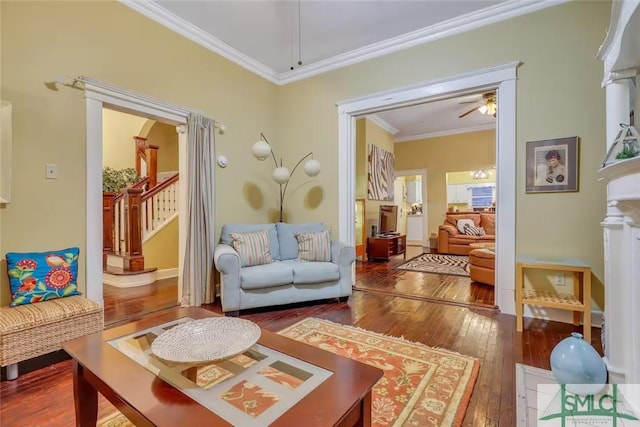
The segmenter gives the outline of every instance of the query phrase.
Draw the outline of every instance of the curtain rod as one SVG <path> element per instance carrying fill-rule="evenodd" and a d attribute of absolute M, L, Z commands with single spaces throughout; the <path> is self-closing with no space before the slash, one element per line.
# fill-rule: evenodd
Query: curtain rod
<path fill-rule="evenodd" d="M 135 98 L 144 102 L 155 105 L 162 105 L 165 109 L 169 109 L 181 115 L 187 116 L 191 113 L 199 114 L 206 117 L 206 114 L 197 110 L 190 109 L 186 107 L 136 92 L 125 89 L 99 80 L 84 76 L 78 76 L 74 77 L 58 77 L 55 81 L 60 84 L 78 89 L 85 89 L 87 84 L 95 88 L 102 89 L 109 92 L 113 92 L 124 95 L 128 97 Z M 220 134 L 224 133 L 226 129 L 226 125 L 224 123 L 211 119 L 214 123 L 214 125 Z M 85 87 L 78 86 L 80 84 L 84 85 Z"/>

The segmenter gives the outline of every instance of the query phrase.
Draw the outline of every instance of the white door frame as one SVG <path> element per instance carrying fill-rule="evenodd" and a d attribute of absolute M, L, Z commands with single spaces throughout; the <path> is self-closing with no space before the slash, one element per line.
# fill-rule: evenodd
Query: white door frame
<path fill-rule="evenodd" d="M 428 230 L 428 214 L 425 208 L 426 203 L 427 199 L 427 169 L 412 169 L 410 170 L 395 170 L 395 177 L 406 176 L 414 176 L 418 175 L 422 177 L 422 202 L 423 208 L 422 210 L 423 220 L 422 247 L 429 247 L 429 241 L 427 236 Z"/>
<path fill-rule="evenodd" d="M 516 190 L 516 90 L 517 68 L 521 62 L 513 62 L 465 74 L 368 95 L 363 97 L 338 102 L 338 171 L 339 175 L 338 190 L 339 239 L 349 245 L 354 245 L 355 191 L 355 117 L 384 110 L 447 98 L 464 93 L 493 89 L 497 90 L 497 102 L 499 109 L 497 124 L 496 159 L 497 189 L 496 232 L 496 268 L 495 303 L 504 314 L 515 314 L 515 230 L 516 213 L 515 208 Z"/>
<path fill-rule="evenodd" d="M 114 86 L 104 82 L 84 77 L 79 77 L 74 80 L 83 83 L 86 103 L 86 240 L 85 244 L 86 260 L 86 297 L 103 305 L 103 270 L 102 225 L 103 212 L 102 189 L 102 111 L 104 107 L 119 111 L 138 115 L 171 124 L 176 125 L 179 136 L 179 194 L 187 195 L 188 174 L 186 158 L 187 141 L 188 139 L 186 122 L 189 111 L 179 106 Z M 182 275 L 186 242 L 186 215 L 179 214 L 179 248 L 177 300 L 180 304 L 182 297 Z M 179 212 L 186 212 L 186 197 L 179 198 Z"/>

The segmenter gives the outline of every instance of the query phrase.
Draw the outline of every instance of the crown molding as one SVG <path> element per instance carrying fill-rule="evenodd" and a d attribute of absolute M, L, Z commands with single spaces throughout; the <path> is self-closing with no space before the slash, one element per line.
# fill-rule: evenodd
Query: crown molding
<path fill-rule="evenodd" d="M 375 114 L 370 114 L 366 116 L 366 118 L 384 130 L 390 134 L 393 135 L 397 134 L 400 131 L 394 127 L 390 124 Z"/>
<path fill-rule="evenodd" d="M 232 47 L 203 30 L 182 18 L 176 15 L 154 2 L 149 0 L 118 0 L 119 2 L 196 43 L 214 52 L 240 66 L 276 84 L 280 84 L 278 75 L 275 71 Z"/>
<path fill-rule="evenodd" d="M 482 27 L 568 2 L 569 0 L 508 0 L 493 6 L 467 14 L 418 30 L 360 48 L 290 71 L 279 73 L 237 50 L 196 26 L 174 14 L 151 0 L 117 0 L 123 4 L 172 30 L 275 84 L 284 85 L 334 70 L 440 39 Z"/>
<path fill-rule="evenodd" d="M 486 130 L 496 129 L 496 124 L 489 124 L 487 125 L 481 125 L 470 127 L 447 130 L 427 133 L 396 138 L 394 138 L 394 142 L 398 143 L 417 140 L 438 137 L 459 134 L 467 133 Z"/>

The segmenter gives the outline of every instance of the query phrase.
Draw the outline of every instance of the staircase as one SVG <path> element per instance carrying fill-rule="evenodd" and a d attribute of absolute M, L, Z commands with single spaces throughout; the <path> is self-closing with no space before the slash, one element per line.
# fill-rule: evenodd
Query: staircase
<path fill-rule="evenodd" d="M 179 208 L 178 200 L 179 174 L 157 174 L 157 146 L 148 145 L 145 138 L 134 137 L 136 144 L 136 169 L 139 176 L 148 175 L 131 187 L 123 190 L 119 193 L 103 193 L 103 283 L 118 287 L 132 287 L 155 283 L 157 267 L 145 267 L 143 244 L 161 230 L 178 216 Z"/>

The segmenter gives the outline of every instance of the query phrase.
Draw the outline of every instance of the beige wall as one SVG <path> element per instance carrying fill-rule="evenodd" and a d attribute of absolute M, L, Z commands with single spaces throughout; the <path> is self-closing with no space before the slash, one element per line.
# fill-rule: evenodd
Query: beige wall
<path fill-rule="evenodd" d="M 1 2 L 1 99 L 14 102 L 13 201 L 2 211 L 2 251 L 35 251 L 73 246 L 81 247 L 79 289 L 85 291 L 85 102 L 82 91 L 60 86 L 58 91 L 49 90 L 43 85 L 61 75 L 86 75 L 125 88 L 199 110 L 227 125 L 229 130 L 222 136 L 217 136 L 216 149 L 230 158 L 229 167 L 216 170 L 217 230 L 224 222 L 264 222 L 264 198 L 261 206 L 253 195 L 244 193 L 246 186 L 261 178 L 256 176 L 257 165 L 250 153 L 251 144 L 261 132 L 274 133 L 277 86 L 222 58 L 117 2 Z M 44 180 L 45 163 L 57 163 L 59 179 Z M 7 294 L 3 294 L 0 305 L 8 304 Z"/>
<path fill-rule="evenodd" d="M 278 128 L 283 130 L 282 141 L 292 147 L 304 136 L 327 166 L 323 170 L 322 184 L 326 193 L 326 204 L 322 210 L 308 215 L 318 218 L 331 217 L 334 225 L 338 219 L 337 192 L 337 163 L 327 164 L 337 156 L 338 117 L 335 102 L 382 91 L 468 72 L 514 61 L 523 62 L 518 69 L 516 126 L 516 251 L 521 254 L 582 257 L 594 267 L 594 297 L 602 301 L 603 254 L 602 231 L 599 223 L 605 214 L 605 187 L 595 177 L 605 150 L 605 93 L 601 85 L 603 65 L 595 56 L 608 28 L 611 2 L 581 2 L 573 1 L 476 30 L 439 40 L 288 85 L 279 93 Z M 575 135 L 581 138 L 580 173 L 580 191 L 574 193 L 524 194 L 525 142 L 529 141 Z M 405 163 L 398 153 L 397 160 L 405 168 L 418 168 L 419 158 Z M 444 206 L 439 206 L 435 212 L 443 212 Z M 429 190 L 429 199 L 435 196 Z"/>
<path fill-rule="evenodd" d="M 178 171 L 179 168 L 178 163 L 179 158 L 178 153 L 178 135 L 175 126 L 159 122 L 155 122 L 150 131 L 147 137 L 147 141 L 149 144 L 158 146 L 158 172 L 163 172 Z"/>
<path fill-rule="evenodd" d="M 178 227 L 179 222 L 177 218 L 169 223 L 156 234 L 143 244 L 143 252 L 145 260 L 145 266 L 151 267 L 155 267 L 159 270 L 173 269 L 177 269 L 178 265 L 178 238 L 179 234 Z"/>
<path fill-rule="evenodd" d="M 466 171 L 474 169 L 488 167 L 492 151 L 495 144 L 495 129 L 462 134 L 458 134 L 399 143 L 395 146 L 396 169 L 400 170 L 417 169 L 427 169 L 427 201 L 423 205 L 423 210 L 427 209 L 428 219 L 428 228 L 427 235 L 437 232 L 439 225 L 443 223 L 447 209 L 446 191 L 447 187 L 446 173 L 456 171 Z"/>
<path fill-rule="evenodd" d="M 371 121 L 365 120 L 364 132 L 365 136 L 364 140 L 366 148 L 364 161 L 366 168 L 365 180 L 368 180 L 369 169 L 368 156 L 370 152 L 370 146 L 373 145 L 383 149 L 393 154 L 394 152 L 394 141 L 392 135 Z M 394 205 L 394 200 L 386 201 L 372 200 L 367 197 L 366 201 L 365 218 L 365 228 L 369 236 L 373 225 L 378 227 L 379 215 L 379 205 Z M 365 191 L 368 191 L 368 181 L 366 181 Z"/>
<path fill-rule="evenodd" d="M 102 116 L 103 122 L 103 166 L 116 169 L 135 168 L 135 156 L 136 146 L 133 137 L 138 136 L 142 127 L 147 120 L 146 118 L 103 108 L 103 112 Z"/>
<path fill-rule="evenodd" d="M 319 177 L 308 179 L 302 174 L 293 176 L 285 202 L 289 222 L 322 221 L 336 230 L 338 225 L 338 119 L 336 102 L 381 91 L 460 74 L 513 61 L 522 61 L 517 82 L 516 189 L 516 247 L 519 254 L 580 256 L 593 265 L 596 278 L 594 296 L 601 298 L 603 267 L 602 233 L 599 223 L 605 212 L 605 188 L 594 176 L 604 155 L 605 115 L 604 90 L 600 85 L 603 64 L 594 58 L 607 30 L 611 3 L 575 1 L 326 73 L 279 88 L 115 2 L 1 2 L 2 98 L 14 103 L 14 202 L 2 213 L 2 250 L 35 250 L 84 244 L 85 210 L 74 208 L 84 206 L 84 102 L 81 91 L 65 88 L 54 93 L 42 84 L 60 75 L 86 75 L 204 112 L 229 126 L 226 135 L 217 137 L 217 153 L 228 155 L 229 167 L 216 170 L 216 233 L 225 222 L 261 222 L 272 219 L 278 208 L 278 187 L 271 179 L 272 163 L 255 161 L 249 150 L 263 130 L 286 165 L 291 165 L 311 150 L 323 166 Z M 575 134 L 581 138 L 579 193 L 524 194 L 524 142 Z M 41 170 L 46 162 L 58 163 L 60 179 L 45 181 Z M 84 261 L 79 274 L 84 278 Z"/>

